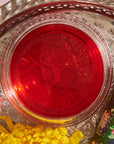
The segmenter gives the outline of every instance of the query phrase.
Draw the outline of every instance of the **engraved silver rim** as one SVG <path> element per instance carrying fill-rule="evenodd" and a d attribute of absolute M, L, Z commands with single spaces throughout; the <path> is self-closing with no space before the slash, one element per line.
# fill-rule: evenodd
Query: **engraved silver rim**
<path fill-rule="evenodd" d="M 41 12 L 47 13 L 45 12 L 53 10 L 53 7 L 55 11 L 56 10 L 63 8 L 75 9 L 79 7 L 83 8 L 85 11 L 85 6 L 87 6 L 90 8 L 89 10 L 93 9 L 91 10 L 93 10 L 94 6 L 93 7 L 90 3 L 90 5 L 81 3 L 74 2 L 71 6 L 71 3 L 67 2 L 64 4 L 63 2 L 61 3 L 55 3 L 50 5 L 46 5 L 41 7 L 37 7 L 36 9 L 31 12 L 33 13 L 30 13 L 30 15 L 26 14 L 26 12 L 24 16 L 23 14 L 22 16 L 18 18 L 17 16 L 16 21 L 13 21 L 13 20 L 6 25 L 7 27 L 7 31 L 9 27 L 10 29 L 15 23 L 19 21 L 20 22 L 21 22 L 29 16 L 31 16 L 31 15 L 32 14 L 32 16 L 34 16 L 37 14 L 39 14 L 39 15 L 43 13 Z M 98 11 L 97 9 L 97 11 L 101 13 L 103 11 L 104 11 L 102 8 L 97 6 L 97 8 L 102 9 L 102 11 Z M 86 11 L 87 10 L 89 9 L 86 7 Z M 106 13 L 107 15 L 107 11 L 105 11 Z M 76 118 L 79 119 L 81 118 Z M 109 13 L 108 14 L 109 16 Z"/>

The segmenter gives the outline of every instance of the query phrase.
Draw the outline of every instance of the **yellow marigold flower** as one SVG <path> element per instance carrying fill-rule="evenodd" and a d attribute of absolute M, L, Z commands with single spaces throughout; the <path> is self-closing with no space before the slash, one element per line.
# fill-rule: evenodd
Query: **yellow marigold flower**
<path fill-rule="evenodd" d="M 80 140 L 84 137 L 84 136 L 81 131 L 77 131 L 73 133 L 72 137 L 77 138 Z"/>
<path fill-rule="evenodd" d="M 76 131 L 71 137 L 67 137 L 67 131 L 65 127 L 59 127 L 54 129 L 49 127 L 46 128 L 46 129 L 41 125 L 34 127 L 27 125 L 20 124 L 16 124 L 14 125 L 10 119 L 8 117 L 4 116 L 0 116 L 0 118 L 4 120 L 6 123 L 10 131 L 9 133 L 4 127 L 0 125 L 0 144 L 79 144 L 79 141 L 84 137 L 82 133 L 80 131 Z"/>
<path fill-rule="evenodd" d="M 50 144 L 60 144 L 58 140 L 54 139 L 53 138 L 50 142 Z"/>
<path fill-rule="evenodd" d="M 84 136 L 81 131 L 77 131 L 74 133 L 73 134 L 70 138 L 70 140 L 71 144 L 78 144 L 80 141 Z"/>
<path fill-rule="evenodd" d="M 0 126 L 0 133 L 4 132 L 7 133 L 9 132 L 1 125 Z"/>
<path fill-rule="evenodd" d="M 33 136 L 33 138 L 36 138 L 40 136 L 40 134 L 39 133 L 35 133 Z"/>
<path fill-rule="evenodd" d="M 26 137 L 24 137 L 20 140 L 23 142 L 26 142 L 27 141 Z"/>
<path fill-rule="evenodd" d="M 65 127 L 60 127 L 56 128 L 58 129 L 61 134 L 61 135 L 66 136 L 67 135 L 67 131 Z"/>
<path fill-rule="evenodd" d="M 60 134 L 60 130 L 59 132 L 58 128 L 55 128 L 53 131 L 52 136 L 53 138 L 57 138 Z"/>
<path fill-rule="evenodd" d="M 62 136 L 60 140 L 62 143 L 63 144 L 69 144 L 69 138 L 66 136 Z"/>
<path fill-rule="evenodd" d="M 9 117 L 5 116 L 0 116 L 0 119 L 4 120 L 8 127 L 10 131 L 11 132 L 12 132 L 14 128 L 14 124 L 13 123 L 10 119 Z"/>
<path fill-rule="evenodd" d="M 32 137 L 31 135 L 27 135 L 27 140 L 30 141 Z"/>
<path fill-rule="evenodd" d="M 50 139 L 48 137 L 44 137 L 42 141 L 42 142 L 49 143 L 50 143 Z"/>
<path fill-rule="evenodd" d="M 45 135 L 51 137 L 51 136 L 53 133 L 53 129 L 49 127 L 47 127 L 45 131 Z"/>

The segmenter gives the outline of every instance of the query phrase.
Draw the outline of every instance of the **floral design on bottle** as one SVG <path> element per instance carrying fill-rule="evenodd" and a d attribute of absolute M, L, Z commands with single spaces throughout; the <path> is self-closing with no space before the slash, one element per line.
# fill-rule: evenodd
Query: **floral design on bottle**
<path fill-rule="evenodd" d="M 107 105 L 104 113 L 100 121 L 98 126 L 94 137 L 94 142 L 93 140 L 92 144 L 114 144 L 114 97 L 113 93 L 111 97 L 110 98 L 112 99 L 110 99 L 108 104 Z"/>

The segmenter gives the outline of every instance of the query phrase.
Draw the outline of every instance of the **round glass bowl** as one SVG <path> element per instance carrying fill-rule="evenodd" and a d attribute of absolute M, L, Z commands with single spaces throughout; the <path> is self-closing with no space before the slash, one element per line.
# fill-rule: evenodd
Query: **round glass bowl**
<path fill-rule="evenodd" d="M 14 19 L 12 22 L 12 27 L 15 23 L 15 29 L 10 36 L 5 45 L 1 65 L 1 82 L 4 93 L 13 107 L 22 115 L 31 120 L 51 125 L 63 124 L 67 126 L 79 123 L 96 113 L 101 106 L 105 101 L 111 84 L 112 74 L 112 66 L 110 52 L 108 45 L 100 32 L 94 26 L 87 22 L 83 18 L 82 6 L 87 3 L 81 3 L 66 1 L 62 2 L 56 2 L 43 4 L 32 8 L 18 15 Z M 88 3 L 84 9 L 88 11 Z M 88 13 L 84 14 L 88 16 Z"/>

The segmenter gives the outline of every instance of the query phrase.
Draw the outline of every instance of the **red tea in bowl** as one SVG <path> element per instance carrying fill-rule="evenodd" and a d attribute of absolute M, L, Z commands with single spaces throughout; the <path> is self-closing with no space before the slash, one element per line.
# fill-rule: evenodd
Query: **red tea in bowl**
<path fill-rule="evenodd" d="M 29 33 L 24 37 L 21 40 L 16 47 L 11 60 L 10 69 L 10 74 L 11 82 L 15 92 L 17 98 L 22 104 L 26 108 L 32 112 L 38 115 L 43 116 L 50 118 L 64 118 L 73 116 L 80 113 L 89 107 L 95 100 L 98 96 L 103 84 L 104 76 L 104 70 L 102 58 L 99 50 L 97 46 L 93 40 L 85 33 L 79 29 L 65 24 L 49 24 L 37 28 Z"/>

